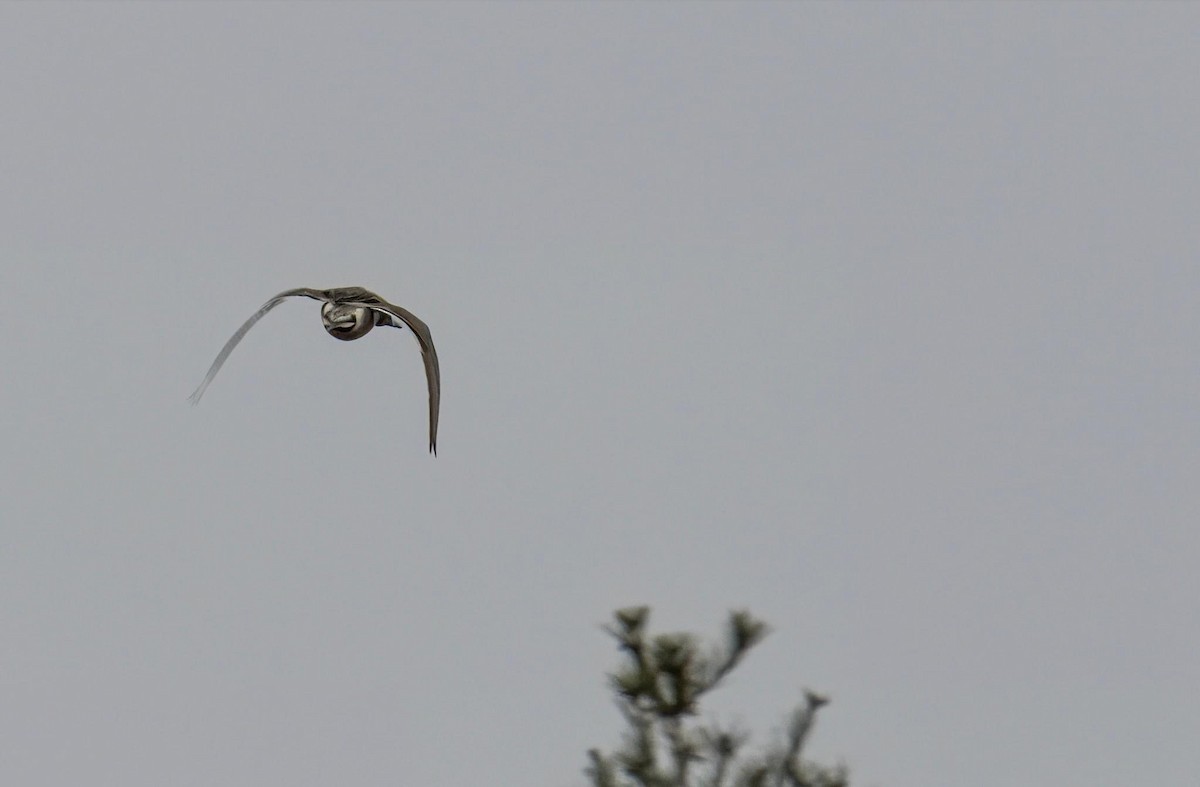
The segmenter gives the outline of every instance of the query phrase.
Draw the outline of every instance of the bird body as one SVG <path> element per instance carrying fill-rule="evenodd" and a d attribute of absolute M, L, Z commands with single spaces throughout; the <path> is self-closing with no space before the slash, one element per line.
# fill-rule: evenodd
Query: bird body
<path fill-rule="evenodd" d="M 321 308 L 322 321 L 326 331 L 335 338 L 346 341 L 354 340 L 363 336 L 376 325 L 376 313 L 364 307 L 337 305 L 327 302 Z"/>
<path fill-rule="evenodd" d="M 382 326 L 401 328 L 408 327 L 418 339 L 426 373 L 429 402 L 429 449 L 435 456 L 440 400 L 440 370 L 437 356 L 428 326 L 409 311 L 388 302 L 362 287 L 343 287 L 324 290 L 301 288 L 285 291 L 268 301 L 238 329 L 221 350 L 204 379 L 190 398 L 193 404 L 197 404 L 206 389 L 234 348 L 257 321 L 282 302 L 292 297 L 305 297 L 322 302 L 321 315 L 324 328 L 332 337 L 345 341 L 355 340 L 367 334 L 373 327 Z"/>

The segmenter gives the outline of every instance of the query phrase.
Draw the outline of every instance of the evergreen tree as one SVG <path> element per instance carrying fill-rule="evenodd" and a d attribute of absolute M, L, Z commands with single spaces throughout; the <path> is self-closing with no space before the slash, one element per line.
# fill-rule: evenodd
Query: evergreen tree
<path fill-rule="evenodd" d="M 784 741 L 748 758 L 741 755 L 749 736 L 742 730 L 687 722 L 698 715 L 700 698 L 716 687 L 768 632 L 767 626 L 744 611 L 730 613 L 724 643 L 703 653 L 696 638 L 689 634 L 647 635 L 648 607 L 617 610 L 614 624 L 605 628 L 616 640 L 625 660 L 609 680 L 628 728 L 621 747 L 607 756 L 596 749 L 589 751 L 590 765 L 585 771 L 593 787 L 848 787 L 848 777 L 844 767 L 825 768 L 802 760 L 802 750 L 819 710 L 829 699 L 810 691 L 805 693 L 805 702 L 789 716 Z"/>

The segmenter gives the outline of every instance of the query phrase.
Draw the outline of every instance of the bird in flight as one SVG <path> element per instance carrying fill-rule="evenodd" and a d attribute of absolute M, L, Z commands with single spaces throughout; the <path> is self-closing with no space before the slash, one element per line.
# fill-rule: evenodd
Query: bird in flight
<path fill-rule="evenodd" d="M 270 299 L 235 332 L 219 353 L 203 380 L 189 399 L 197 405 L 204 392 L 235 347 L 248 331 L 267 313 L 288 298 L 305 297 L 322 302 L 321 315 L 325 330 L 333 337 L 347 342 L 365 336 L 374 326 L 408 327 L 416 337 L 420 347 L 427 380 L 429 412 L 429 449 L 436 457 L 436 442 L 440 397 L 440 373 L 438 359 L 428 326 L 409 311 L 386 301 L 366 289 L 359 287 L 344 287 L 324 290 L 300 288 L 285 291 Z"/>

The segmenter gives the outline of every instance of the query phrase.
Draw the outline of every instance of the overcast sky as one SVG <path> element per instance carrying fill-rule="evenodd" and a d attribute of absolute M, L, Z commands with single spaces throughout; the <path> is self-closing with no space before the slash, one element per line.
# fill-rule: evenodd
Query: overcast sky
<path fill-rule="evenodd" d="M 586 748 L 616 745 L 622 726 L 603 682 L 618 657 L 600 626 L 621 605 L 651 604 L 654 628 L 717 634 L 728 609 L 747 607 L 775 629 L 711 704 L 712 718 L 737 721 L 766 738 L 809 686 L 832 695 L 809 749 L 816 760 L 848 763 L 858 786 L 1192 784 L 1200 764 L 1200 420 L 1199 46 L 1197 4 L 147 4 L 0 4 L 0 283 L 4 288 L 0 524 L 0 783 L 34 785 L 582 785 Z M 408 332 L 379 329 L 357 343 L 331 340 L 312 301 L 286 302 L 248 334 L 196 409 L 186 400 L 229 335 L 268 298 L 289 287 L 367 286 L 430 324 L 444 372 L 439 457 L 426 453 L 425 386 L 417 344 Z"/>

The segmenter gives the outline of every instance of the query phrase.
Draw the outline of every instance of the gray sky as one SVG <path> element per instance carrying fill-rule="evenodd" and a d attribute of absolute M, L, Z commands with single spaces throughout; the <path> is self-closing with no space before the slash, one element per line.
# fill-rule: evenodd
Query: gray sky
<path fill-rule="evenodd" d="M 617 657 L 599 626 L 619 605 L 652 604 L 656 628 L 716 633 L 727 609 L 747 606 L 775 628 L 710 709 L 767 736 L 808 685 L 831 694 L 810 751 L 826 763 L 845 759 L 859 785 L 1186 784 L 1195 780 L 1200 722 L 1197 359 L 1200 353 L 1198 6 L 1181 4 L 689 5 L 50 5 L 0 5 L 0 282 L 5 290 L 0 577 L 0 783 L 18 785 L 579 785 L 587 747 L 615 745 L 621 725 L 602 682 Z M 353 344 L 330 340 L 311 301 L 284 304 L 251 331 L 195 410 L 185 401 L 226 338 L 264 301 L 286 287 L 363 285 L 416 312 L 433 328 L 445 381 L 439 458 L 425 453 L 425 389 L 416 341 L 407 332 L 379 331 Z"/>

